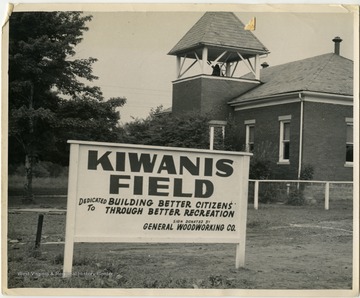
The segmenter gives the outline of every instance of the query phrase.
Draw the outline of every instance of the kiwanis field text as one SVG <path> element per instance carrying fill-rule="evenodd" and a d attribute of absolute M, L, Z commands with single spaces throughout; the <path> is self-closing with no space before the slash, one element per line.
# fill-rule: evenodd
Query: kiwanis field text
<path fill-rule="evenodd" d="M 214 183 L 209 179 L 201 179 L 197 178 L 193 179 L 193 187 L 184 191 L 184 181 L 182 177 L 169 178 L 175 175 L 180 176 L 186 173 L 194 177 L 209 177 L 216 176 L 225 178 L 230 176 L 234 173 L 233 164 L 233 160 L 222 158 L 215 161 L 213 158 L 203 158 L 197 157 L 193 160 L 186 156 L 181 155 L 176 159 L 171 155 L 163 155 L 144 153 L 107 151 L 100 156 L 98 150 L 88 150 L 88 156 L 87 169 L 96 171 L 100 169 L 109 172 L 124 172 L 127 174 L 111 174 L 109 181 L 109 194 L 120 194 L 122 189 L 131 189 L 134 195 L 163 196 L 204 198 L 208 198 L 212 196 L 214 192 Z M 156 174 L 153 176 L 135 175 L 134 173 L 147 173 Z"/>

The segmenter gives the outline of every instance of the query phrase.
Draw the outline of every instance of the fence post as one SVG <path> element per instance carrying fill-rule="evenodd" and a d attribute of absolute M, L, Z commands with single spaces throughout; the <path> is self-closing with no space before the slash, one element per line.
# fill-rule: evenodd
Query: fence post
<path fill-rule="evenodd" d="M 38 217 L 38 222 L 36 236 L 35 245 L 35 249 L 39 248 L 40 246 L 42 232 L 43 222 L 44 215 L 42 214 L 41 213 Z"/>
<path fill-rule="evenodd" d="M 326 182 L 325 187 L 325 210 L 329 210 L 329 192 L 330 188 L 329 187 L 330 183 L 328 182 Z"/>
<path fill-rule="evenodd" d="M 254 209 L 257 210 L 258 208 L 258 195 L 259 185 L 259 181 L 257 180 L 255 180 L 254 191 Z"/>
<path fill-rule="evenodd" d="M 286 184 L 287 190 L 287 198 L 289 198 L 290 192 L 290 183 L 288 183 Z"/>

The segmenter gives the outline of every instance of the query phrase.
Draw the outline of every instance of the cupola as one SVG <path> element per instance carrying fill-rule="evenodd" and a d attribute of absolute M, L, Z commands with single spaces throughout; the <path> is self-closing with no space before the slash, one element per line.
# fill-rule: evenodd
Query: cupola
<path fill-rule="evenodd" d="M 182 78 L 190 68 L 196 64 L 200 64 L 200 74 L 211 74 L 216 66 L 220 66 L 221 71 L 220 76 L 233 77 L 235 72 L 238 67 L 239 62 L 243 62 L 250 71 L 253 72 L 256 79 L 260 79 L 260 69 L 259 56 L 270 53 L 267 49 L 256 37 L 251 31 L 245 29 L 244 25 L 232 12 L 206 12 L 199 20 L 171 50 L 168 54 L 173 55 L 177 57 L 177 78 Z M 184 69 L 186 59 L 194 60 L 190 67 Z M 254 59 L 254 63 L 251 63 L 250 59 Z"/>
<path fill-rule="evenodd" d="M 198 113 L 212 113 L 215 120 L 225 120 L 229 113 L 227 101 L 257 86 L 260 82 L 260 56 L 269 54 L 268 50 L 256 37 L 250 30 L 245 30 L 244 24 L 231 12 L 206 12 L 180 40 L 171 50 L 168 54 L 176 56 L 177 60 L 176 78 L 173 82 L 173 93 L 172 114 L 180 114 L 192 111 Z M 249 79 L 240 78 L 242 74 L 250 71 L 254 76 Z M 239 73 L 244 67 L 243 73 Z"/>

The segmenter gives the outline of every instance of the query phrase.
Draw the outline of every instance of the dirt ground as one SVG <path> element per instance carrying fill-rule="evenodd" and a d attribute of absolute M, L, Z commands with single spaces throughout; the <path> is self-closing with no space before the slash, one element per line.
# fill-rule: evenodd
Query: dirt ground
<path fill-rule="evenodd" d="M 62 269 L 65 229 L 65 212 L 45 213 L 41 248 L 34 249 L 36 228 L 39 212 L 20 212 L 15 200 L 9 207 L 8 226 L 8 288 L 15 288 L 152 288 L 229 289 L 352 289 L 352 204 L 348 201 L 332 203 L 329 210 L 324 210 L 323 205 L 303 206 L 292 206 L 276 204 L 262 205 L 256 211 L 251 204 L 248 210 L 246 253 L 246 263 L 244 268 L 235 269 L 235 244 L 131 244 L 127 243 L 113 244 L 76 244 L 74 254 L 73 277 L 62 279 Z M 57 207 L 64 208 L 64 204 L 56 204 L 55 200 L 41 207 Z"/>

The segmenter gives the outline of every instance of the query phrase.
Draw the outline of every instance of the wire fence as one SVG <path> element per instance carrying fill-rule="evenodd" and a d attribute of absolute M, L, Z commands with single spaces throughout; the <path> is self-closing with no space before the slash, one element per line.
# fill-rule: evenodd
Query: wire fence
<path fill-rule="evenodd" d="M 301 180 L 254 180 L 250 179 L 248 196 L 249 202 L 253 202 L 255 210 L 259 208 L 259 203 L 286 203 L 292 205 L 307 205 L 305 204 L 315 205 L 324 204 L 324 209 L 329 210 L 330 201 L 339 201 L 343 200 L 350 201 L 353 199 L 353 181 L 323 181 Z"/>

